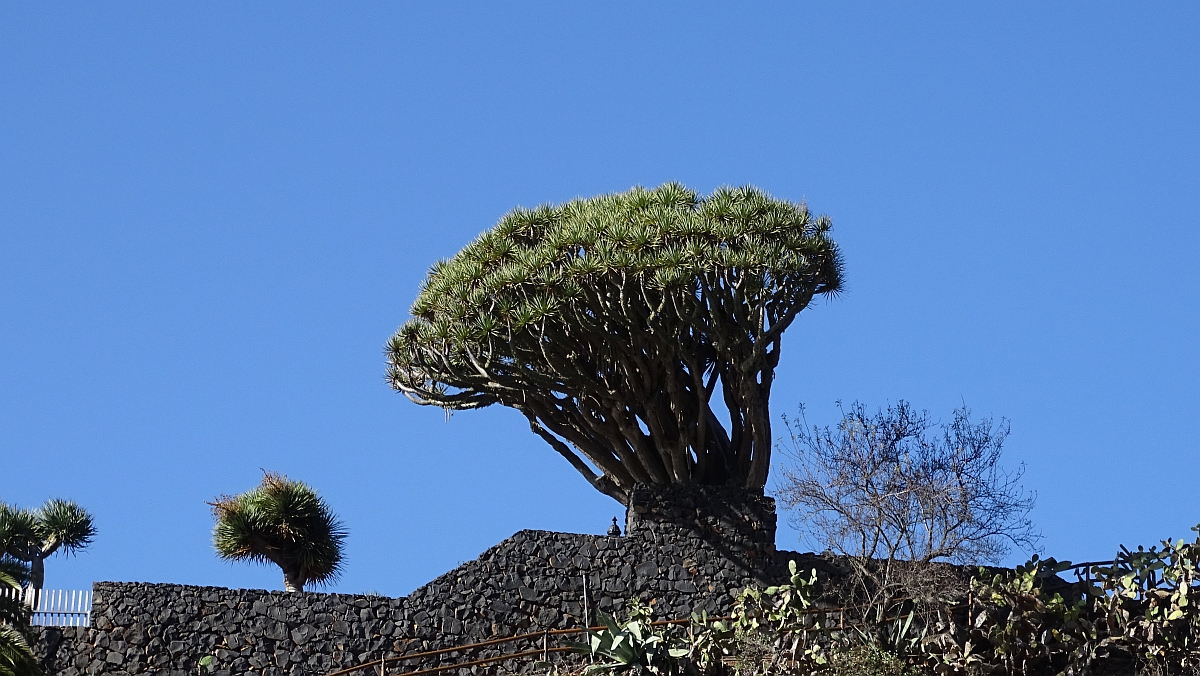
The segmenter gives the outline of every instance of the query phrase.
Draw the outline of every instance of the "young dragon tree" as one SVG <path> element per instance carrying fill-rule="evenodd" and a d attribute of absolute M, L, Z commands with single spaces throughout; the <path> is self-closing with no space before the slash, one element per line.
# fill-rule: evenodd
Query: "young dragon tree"
<path fill-rule="evenodd" d="M 386 345 L 389 383 L 417 404 L 439 406 L 450 411 L 504 405 L 521 411 L 534 431 L 572 464 L 595 488 L 626 505 L 632 485 L 698 484 L 736 486 L 760 493 L 767 479 L 773 441 L 768 404 L 783 332 L 814 297 L 839 291 L 843 267 L 828 217 L 812 215 L 805 205 L 777 200 L 752 187 L 720 189 L 707 198 L 673 183 L 533 209 L 515 209 L 451 259 L 433 265 L 405 323 Z M 718 412 L 723 403 L 729 427 Z"/>
<path fill-rule="evenodd" d="M 304 591 L 305 586 L 311 584 L 326 584 L 336 579 L 341 570 L 343 559 L 343 543 L 347 534 L 343 525 L 322 498 L 309 485 L 272 472 L 265 472 L 259 487 L 235 496 L 223 495 L 210 504 L 216 521 L 213 533 L 213 544 L 220 558 L 231 561 L 250 561 L 260 563 L 275 563 L 283 573 L 285 590 L 289 592 Z"/>
<path fill-rule="evenodd" d="M 96 532 L 93 516 L 73 501 L 57 499 L 51 499 L 38 509 L 22 509 L 0 503 L 0 549 L 10 557 L 29 565 L 28 587 L 32 593 L 28 596 L 31 604 L 36 604 L 45 579 L 45 560 L 57 553 L 68 555 L 87 548 L 94 539 Z"/>

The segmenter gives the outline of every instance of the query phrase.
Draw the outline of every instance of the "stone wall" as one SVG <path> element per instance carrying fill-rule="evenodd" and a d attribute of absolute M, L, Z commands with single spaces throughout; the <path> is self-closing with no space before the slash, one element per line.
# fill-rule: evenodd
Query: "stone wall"
<path fill-rule="evenodd" d="M 631 492 L 626 522 L 627 536 L 645 543 L 647 551 L 652 551 L 658 543 L 671 544 L 689 551 L 706 552 L 705 556 L 715 557 L 738 572 L 744 582 L 755 579 L 763 583 L 775 576 L 775 539 L 777 523 L 774 500 L 763 495 L 732 488 L 675 486 L 657 487 L 638 485 Z"/>
<path fill-rule="evenodd" d="M 372 659 L 391 646 L 389 619 L 397 615 L 404 599 L 333 594 L 275 592 L 176 585 L 102 582 L 93 586 L 92 627 L 42 628 L 38 647 L 49 675 L 74 676 L 78 674 L 195 674 L 198 660 L 205 655 L 213 655 L 220 674 L 265 673 L 324 673 L 336 665 L 349 665 Z"/>
<path fill-rule="evenodd" d="M 626 538 L 524 530 L 401 599 L 356 596 L 127 583 L 96 583 L 91 628 L 46 629 L 40 647 L 50 674 L 195 674 L 198 658 L 213 654 L 218 674 L 320 674 L 388 656 L 453 647 L 493 638 L 594 623 L 597 612 L 620 613 L 627 599 L 636 596 L 653 604 L 657 618 L 679 618 L 704 609 L 714 616 L 728 612 L 737 591 L 750 584 L 779 580 L 789 557 L 823 566 L 814 556 L 774 551 L 775 515 L 773 500 L 735 490 L 712 488 L 665 492 L 638 487 L 633 491 L 626 523 Z M 521 648 L 512 644 L 470 653 L 477 659 Z M 440 658 L 451 664 L 469 659 L 452 652 Z M 408 666 L 433 666 L 435 659 L 409 661 Z"/>

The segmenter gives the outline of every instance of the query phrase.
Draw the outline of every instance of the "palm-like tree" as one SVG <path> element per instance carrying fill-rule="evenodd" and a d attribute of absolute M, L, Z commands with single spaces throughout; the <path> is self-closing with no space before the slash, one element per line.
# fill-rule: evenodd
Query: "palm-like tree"
<path fill-rule="evenodd" d="M 0 502 L 0 550 L 18 560 L 30 565 L 28 586 L 34 593 L 30 595 L 31 603 L 36 603 L 37 594 L 43 588 L 45 575 L 45 560 L 56 553 L 72 554 L 90 545 L 96 533 L 93 517 L 73 501 L 52 499 L 37 509 L 18 509 Z"/>
<path fill-rule="evenodd" d="M 304 590 L 305 585 L 312 583 L 324 585 L 334 580 L 340 572 L 343 558 L 342 547 L 347 532 L 322 498 L 308 485 L 273 472 L 265 472 L 259 487 L 235 496 L 221 496 L 211 504 L 216 521 L 212 538 L 218 554 L 224 560 L 244 560 L 278 565 L 283 571 L 285 589 L 290 592 Z"/>
<path fill-rule="evenodd" d="M 28 566 L 7 556 L 0 556 L 0 676 L 40 676 L 43 672 L 31 650 L 26 632 L 29 626 L 30 610 L 21 603 L 19 594 L 24 582 L 28 580 L 29 572 Z"/>

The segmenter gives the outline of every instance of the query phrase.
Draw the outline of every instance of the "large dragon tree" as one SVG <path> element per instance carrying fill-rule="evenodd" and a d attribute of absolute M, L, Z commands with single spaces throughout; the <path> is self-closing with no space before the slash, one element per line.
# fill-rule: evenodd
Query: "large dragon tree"
<path fill-rule="evenodd" d="M 634 483 L 730 485 L 760 492 L 767 480 L 772 444 L 768 403 L 783 332 L 816 295 L 837 292 L 843 266 L 826 217 L 814 217 L 804 205 L 777 200 L 754 188 L 720 189 L 707 198 L 675 183 L 531 209 L 515 209 L 450 260 L 433 265 L 406 321 L 386 345 L 389 383 L 417 403 L 458 411 L 499 404 L 520 410 L 535 431 L 599 490 L 625 504 Z M 721 402 L 727 410 L 728 427 L 714 407 Z"/>

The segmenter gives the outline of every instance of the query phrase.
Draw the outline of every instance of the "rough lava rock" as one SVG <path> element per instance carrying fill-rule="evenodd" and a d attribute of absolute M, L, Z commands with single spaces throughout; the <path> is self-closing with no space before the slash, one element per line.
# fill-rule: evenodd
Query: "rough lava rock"
<path fill-rule="evenodd" d="M 268 676 L 321 674 L 387 657 L 452 647 L 500 637 L 596 623 L 596 613 L 619 614 L 630 597 L 653 603 L 657 618 L 683 618 L 704 610 L 712 616 L 727 614 L 739 589 L 783 580 L 788 558 L 823 566 L 818 556 L 775 551 L 776 510 L 772 499 L 732 488 L 638 486 L 632 490 L 624 537 L 523 530 L 403 598 L 313 593 L 295 593 L 162 584 L 99 582 L 93 588 L 92 627 L 41 627 L 37 650 L 49 674 L 56 676 L 154 674 L 190 676 L 203 656 L 212 655 L 218 676 L 247 673 Z M 540 637 L 517 645 L 511 644 L 405 662 L 414 667 L 477 659 L 541 646 Z"/>

